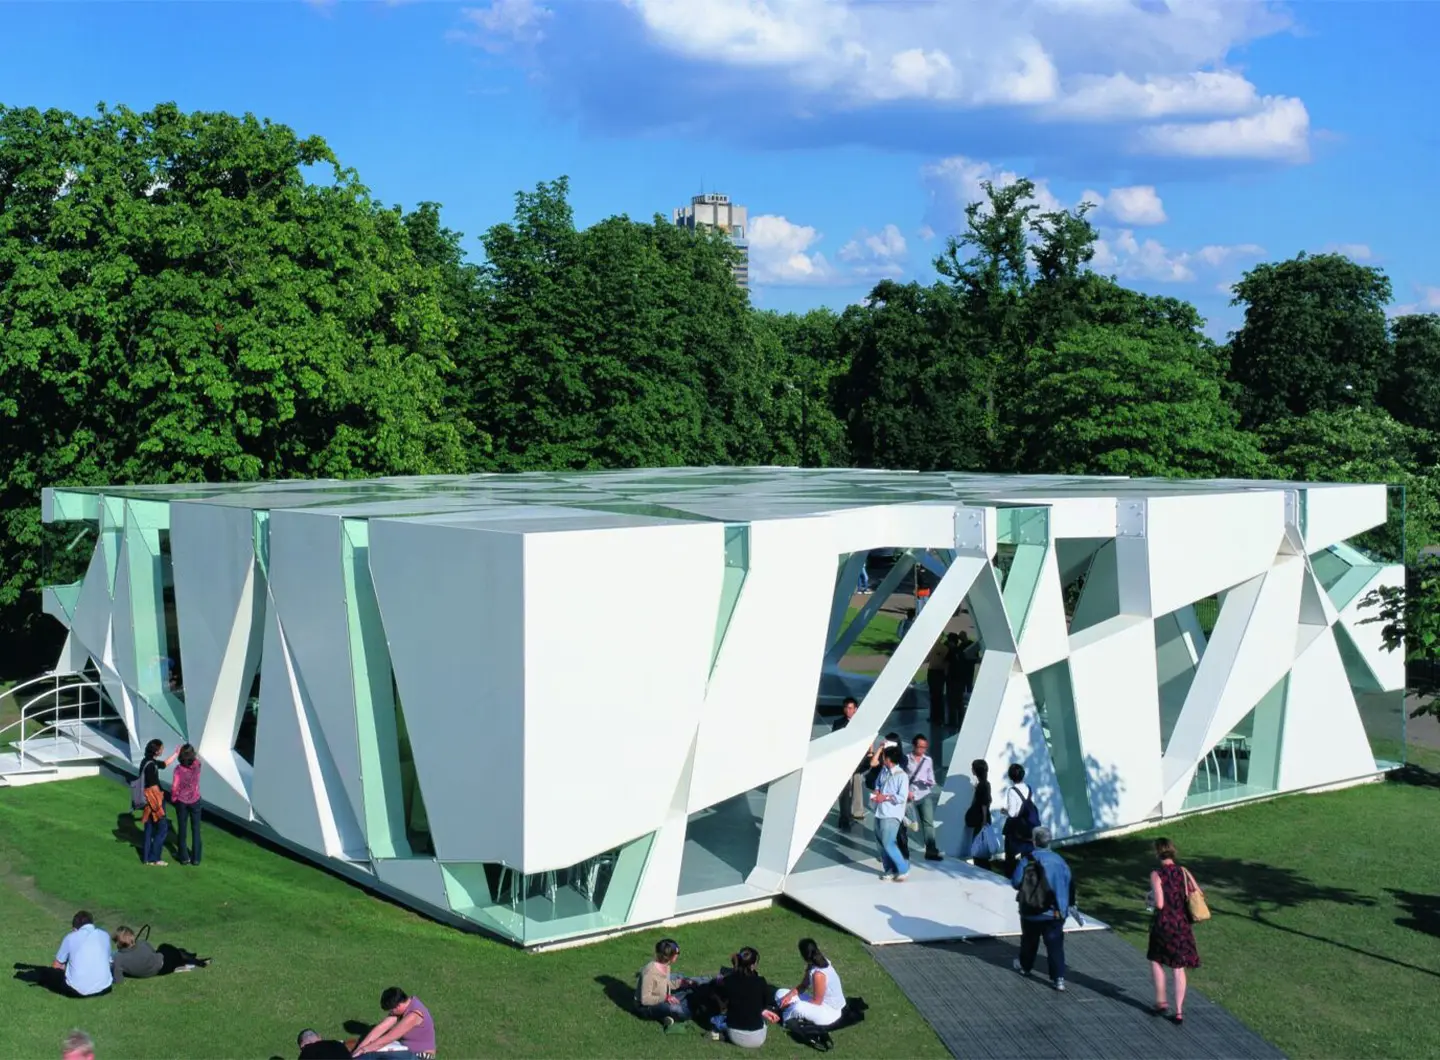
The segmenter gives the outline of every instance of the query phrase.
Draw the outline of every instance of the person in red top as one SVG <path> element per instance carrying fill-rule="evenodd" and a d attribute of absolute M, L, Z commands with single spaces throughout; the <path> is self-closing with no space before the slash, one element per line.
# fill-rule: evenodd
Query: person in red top
<path fill-rule="evenodd" d="M 200 778 L 202 763 L 192 745 L 184 744 L 178 752 L 178 764 L 174 767 L 171 794 L 171 801 L 175 804 L 177 819 L 177 856 L 180 864 L 196 866 L 200 865 L 202 850 L 201 833 Z M 190 831 L 190 841 L 187 849 L 187 823 Z"/>

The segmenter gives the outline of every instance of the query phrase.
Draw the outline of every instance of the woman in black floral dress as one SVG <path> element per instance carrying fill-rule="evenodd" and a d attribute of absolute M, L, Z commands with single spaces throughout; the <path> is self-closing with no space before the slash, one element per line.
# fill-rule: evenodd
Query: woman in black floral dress
<path fill-rule="evenodd" d="M 1147 955 L 1151 964 L 1156 996 L 1154 1013 L 1161 1014 L 1167 1013 L 1165 967 L 1173 970 L 1175 985 L 1175 1005 L 1174 1022 L 1183 1023 L 1183 1007 L 1186 990 L 1186 969 L 1200 967 L 1200 961 L 1187 906 L 1187 873 L 1176 861 L 1176 850 L 1170 840 L 1162 838 L 1155 841 L 1155 850 L 1161 865 L 1150 875 L 1151 899 L 1154 908 Z"/>

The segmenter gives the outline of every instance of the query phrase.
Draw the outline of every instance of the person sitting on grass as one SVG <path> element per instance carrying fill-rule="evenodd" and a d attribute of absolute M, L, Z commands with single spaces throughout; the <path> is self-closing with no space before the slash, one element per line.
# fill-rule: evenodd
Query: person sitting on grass
<path fill-rule="evenodd" d="M 663 1030 L 668 1032 L 680 1021 L 689 1018 L 690 1014 L 685 995 L 685 988 L 689 981 L 673 971 L 673 965 L 680 952 L 679 943 L 666 937 L 655 945 L 655 959 L 644 966 L 638 974 L 636 997 L 636 1011 L 642 1018 L 660 1022 Z"/>
<path fill-rule="evenodd" d="M 845 1006 L 843 990 L 838 973 L 819 948 L 814 938 L 801 939 L 798 945 L 800 955 L 806 964 L 805 974 L 798 986 L 791 990 L 780 989 L 776 992 L 775 1005 L 786 1023 L 803 1020 L 820 1027 L 830 1026 L 840 1019 Z"/>
<path fill-rule="evenodd" d="M 138 979 L 189 971 L 208 966 L 209 961 L 173 945 L 161 944 L 157 949 L 148 942 L 148 926 L 138 933 L 126 926 L 121 926 L 112 934 L 117 949 L 112 961 L 115 983 L 120 983 L 124 978 Z"/>
<path fill-rule="evenodd" d="M 297 1044 L 299 1048 L 299 1060 L 349 1060 L 351 1053 L 343 1041 L 331 1039 L 323 1039 L 315 1030 L 306 1028 L 297 1037 Z"/>
<path fill-rule="evenodd" d="M 42 981 L 53 991 L 75 998 L 99 996 L 110 992 L 113 984 L 111 965 L 109 936 L 94 924 L 92 914 L 82 909 L 72 917 L 72 931 L 64 937 L 48 975 Z"/>
<path fill-rule="evenodd" d="M 382 993 L 380 1005 L 389 1014 L 363 1037 L 352 1052 L 352 1056 L 383 1054 L 396 1060 L 402 1055 L 420 1060 L 433 1060 L 436 1054 L 436 1035 L 432 1017 L 425 1005 L 418 998 L 407 995 L 401 988 L 392 986 Z"/>

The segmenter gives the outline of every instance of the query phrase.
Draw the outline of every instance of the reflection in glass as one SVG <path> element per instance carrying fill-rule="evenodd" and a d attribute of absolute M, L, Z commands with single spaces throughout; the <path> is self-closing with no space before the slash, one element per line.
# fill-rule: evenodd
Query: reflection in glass
<path fill-rule="evenodd" d="M 454 911 L 475 923 L 526 944 L 620 926 L 628 919 L 653 838 L 653 833 L 567 867 L 524 875 L 505 865 L 493 863 L 443 862 L 442 867 L 447 893 Z"/>
<path fill-rule="evenodd" d="M 1187 810 L 1274 793 L 1277 787 L 1280 744 L 1289 678 L 1288 674 L 1263 696 L 1255 708 L 1206 754 L 1198 766 L 1182 808 Z"/>

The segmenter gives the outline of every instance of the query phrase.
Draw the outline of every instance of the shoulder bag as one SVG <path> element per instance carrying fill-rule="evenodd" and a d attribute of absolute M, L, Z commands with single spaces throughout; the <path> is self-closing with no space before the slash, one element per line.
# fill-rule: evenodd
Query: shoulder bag
<path fill-rule="evenodd" d="M 1189 918 L 1193 922 L 1201 922 L 1211 919 L 1211 914 L 1205 896 L 1188 869 L 1182 868 L 1185 882 L 1185 896 L 1186 906 Z"/>

